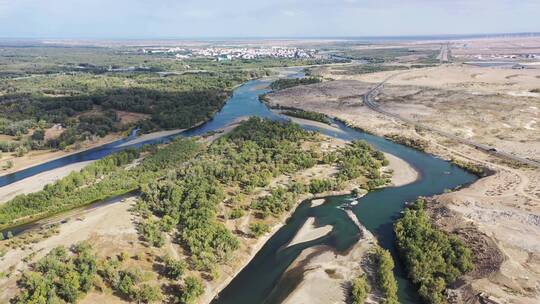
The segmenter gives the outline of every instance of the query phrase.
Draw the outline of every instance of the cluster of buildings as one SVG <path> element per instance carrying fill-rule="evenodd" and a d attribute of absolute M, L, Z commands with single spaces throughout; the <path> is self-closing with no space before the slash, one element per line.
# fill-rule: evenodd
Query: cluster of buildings
<path fill-rule="evenodd" d="M 219 61 L 225 60 L 244 59 L 269 58 L 316 58 L 318 55 L 316 50 L 295 48 L 281 47 L 259 48 L 238 48 L 216 47 L 193 49 L 177 48 L 162 48 L 142 49 L 138 51 L 144 54 L 164 54 L 173 56 L 179 59 L 183 59 L 193 57 L 212 57 Z"/>

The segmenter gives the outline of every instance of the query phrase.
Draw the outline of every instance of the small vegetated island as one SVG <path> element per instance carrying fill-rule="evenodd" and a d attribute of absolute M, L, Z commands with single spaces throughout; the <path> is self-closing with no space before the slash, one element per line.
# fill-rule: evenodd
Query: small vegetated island
<path fill-rule="evenodd" d="M 383 154 L 361 140 L 347 144 L 330 144 L 332 140 L 317 133 L 307 131 L 294 124 L 252 118 L 210 143 L 203 140 L 179 138 L 166 145 L 145 147 L 139 151 L 129 150 L 107 157 L 33 194 L 20 196 L 0 206 L 0 223 L 5 226 L 84 205 L 108 197 L 139 190 L 140 198 L 132 209 L 142 248 L 153 248 L 141 257 L 141 252 L 111 253 L 93 246 L 90 241 L 76 245 L 69 249 L 60 246 L 41 258 L 27 257 L 28 266 L 21 276 L 10 274 L 19 281 L 20 294 L 13 300 L 17 303 L 38 303 L 54 301 L 73 303 L 90 293 L 94 294 L 112 290 L 111 296 L 118 296 L 127 300 L 147 303 L 167 300 L 176 303 L 194 303 L 209 288 L 214 288 L 248 259 L 257 240 L 287 216 L 301 200 L 311 194 L 348 190 L 360 187 L 370 190 L 387 184 L 389 177 L 380 170 L 386 162 Z M 0 242 L 3 254 L 41 241 L 59 232 L 53 228 L 50 232 L 32 232 Z M 169 248 L 173 243 L 181 249 L 171 256 Z"/>

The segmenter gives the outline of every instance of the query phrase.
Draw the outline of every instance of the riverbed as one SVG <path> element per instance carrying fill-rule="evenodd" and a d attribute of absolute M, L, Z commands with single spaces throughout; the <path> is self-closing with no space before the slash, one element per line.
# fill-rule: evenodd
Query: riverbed
<path fill-rule="evenodd" d="M 302 252 L 306 248 L 323 245 L 332 250 L 343 253 L 350 249 L 360 238 L 360 232 L 357 226 L 345 212 L 344 207 L 352 210 L 360 222 L 377 238 L 380 245 L 390 251 L 396 261 L 395 273 L 399 286 L 400 303 L 418 303 L 416 293 L 407 280 L 402 267 L 397 261 L 392 225 L 406 203 L 412 201 L 419 196 L 429 196 L 475 181 L 476 177 L 449 163 L 433 156 L 392 142 L 382 138 L 355 130 L 337 121 L 332 121 L 334 128 L 328 128 L 306 123 L 303 127 L 346 141 L 361 139 L 367 141 L 377 149 L 395 156 L 410 164 L 418 174 L 415 182 L 372 191 L 351 205 L 353 198 L 349 195 L 329 197 L 324 204 L 312 206 L 310 201 L 305 201 L 296 209 L 287 223 L 273 235 L 253 259 L 232 281 L 213 302 L 222 304 L 229 303 L 280 303 L 300 283 L 298 279 L 283 278 L 283 273 Z M 235 89 L 232 96 L 222 109 L 209 121 L 195 128 L 149 140 L 127 144 L 133 137 L 121 140 L 93 149 L 65 157 L 5 176 L 0 177 L 0 186 L 4 186 L 47 171 L 76 163 L 98 159 L 126 148 L 167 141 L 176 136 L 195 136 L 223 128 L 241 117 L 254 116 L 283 120 L 288 119 L 273 112 L 267 108 L 265 104 L 259 101 L 259 95 L 267 93 L 270 80 L 251 80 Z M 314 218 L 313 223 L 316 227 L 332 226 L 330 232 L 316 239 L 287 246 L 308 218 Z M 290 77 L 303 76 L 292 68 Z"/>

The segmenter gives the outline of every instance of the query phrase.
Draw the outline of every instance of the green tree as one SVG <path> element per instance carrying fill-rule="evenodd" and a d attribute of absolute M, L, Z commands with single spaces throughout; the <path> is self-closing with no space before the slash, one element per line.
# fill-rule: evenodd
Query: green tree
<path fill-rule="evenodd" d="M 376 273 L 377 283 L 385 300 L 382 301 L 383 304 L 398 304 L 397 291 L 397 282 L 395 278 L 393 273 L 394 263 L 389 251 L 383 249 L 378 246 L 374 253 L 375 257 L 375 262 L 377 270 Z"/>
<path fill-rule="evenodd" d="M 134 299 L 136 301 L 139 303 L 149 303 L 158 302 L 162 300 L 163 299 L 163 295 L 161 292 L 160 288 L 157 286 L 153 286 L 146 284 L 140 284 L 142 285 L 138 286 L 135 292 Z"/>
<path fill-rule="evenodd" d="M 185 272 L 187 268 L 187 263 L 184 261 L 179 260 L 175 260 L 169 257 L 165 257 L 164 260 L 165 275 L 169 278 L 172 279 L 180 279 L 181 277 Z"/>
<path fill-rule="evenodd" d="M 80 274 L 74 271 L 70 271 L 66 273 L 66 274 L 59 278 L 59 281 L 57 285 L 57 294 L 68 303 L 75 303 L 80 295 Z"/>
<path fill-rule="evenodd" d="M 204 293 L 204 287 L 202 283 L 198 278 L 190 276 L 185 279 L 183 285 L 181 294 L 179 298 L 179 304 L 191 304 L 195 303 L 198 298 Z"/>
<path fill-rule="evenodd" d="M 270 231 L 270 229 L 268 225 L 264 223 L 258 222 L 256 222 L 249 225 L 249 228 L 251 232 L 255 237 L 259 237 Z"/>
<path fill-rule="evenodd" d="M 405 210 L 403 216 L 395 223 L 394 228 L 396 235 L 397 246 L 404 261 L 410 278 L 418 286 L 420 296 L 428 303 L 444 303 L 444 292 L 449 284 L 453 283 L 460 276 L 473 269 L 472 252 L 457 238 L 435 228 L 431 222 L 430 218 L 424 210 L 426 202 L 422 199 L 418 199 L 413 206 Z"/>
<path fill-rule="evenodd" d="M 367 298 L 368 295 L 370 291 L 370 288 L 365 275 L 363 275 L 353 280 L 352 284 L 351 291 L 352 304 L 363 304 Z"/>

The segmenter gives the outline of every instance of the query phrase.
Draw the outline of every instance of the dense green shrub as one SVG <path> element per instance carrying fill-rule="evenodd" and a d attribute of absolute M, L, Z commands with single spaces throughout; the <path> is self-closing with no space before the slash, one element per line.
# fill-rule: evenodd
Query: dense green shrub
<path fill-rule="evenodd" d="M 406 266 L 411 280 L 418 286 L 420 296 L 428 303 L 445 303 L 444 291 L 448 285 L 454 283 L 459 276 L 473 269 L 472 256 L 471 250 L 464 245 L 458 238 L 436 229 L 424 209 L 425 202 L 419 198 L 412 208 L 406 209 L 401 219 L 396 222 L 394 228 L 396 235 L 398 248 Z"/>
<path fill-rule="evenodd" d="M 172 279 L 176 279 L 174 280 L 180 279 L 185 272 L 187 268 L 187 263 L 184 261 L 179 260 L 175 260 L 169 257 L 165 257 L 164 260 L 165 275 L 169 278 Z"/>
<path fill-rule="evenodd" d="M 364 304 L 364 303 L 368 296 L 371 289 L 367 281 L 366 275 L 362 275 L 352 281 L 351 292 L 351 294 L 352 304 Z"/>
<path fill-rule="evenodd" d="M 259 222 L 256 222 L 249 225 L 249 228 L 252 234 L 257 238 L 269 232 L 270 231 L 270 227 L 267 224 Z"/>
<path fill-rule="evenodd" d="M 140 284 L 139 286 L 135 288 L 133 296 L 132 299 L 138 303 L 148 303 L 161 302 L 163 299 L 163 295 L 159 286 L 153 286 L 146 284 Z"/>
<path fill-rule="evenodd" d="M 316 77 L 306 77 L 304 78 L 289 78 L 279 79 L 271 83 L 270 87 L 271 85 L 272 90 L 280 90 L 296 86 L 312 84 L 321 82 L 321 79 Z"/>
<path fill-rule="evenodd" d="M 22 290 L 20 295 L 14 299 L 14 303 L 55 303 L 63 301 L 70 303 L 75 303 L 81 297 L 91 289 L 94 278 L 97 272 L 96 259 L 91 247 L 86 243 L 79 243 L 71 248 L 71 254 L 63 247 L 56 247 L 44 257 L 31 266 L 31 270 L 24 272 L 18 284 Z"/>
<path fill-rule="evenodd" d="M 233 208 L 235 209 L 232 209 L 229 215 L 229 219 L 237 219 L 243 217 L 245 213 L 242 209 L 238 208 Z"/>
<path fill-rule="evenodd" d="M 397 291 L 397 282 L 395 278 L 393 273 L 394 263 L 392 258 L 389 252 L 379 247 L 377 247 L 373 255 L 376 268 L 376 280 L 380 291 L 384 299 L 381 303 L 386 304 L 398 304 Z"/>
<path fill-rule="evenodd" d="M 191 304 L 196 303 L 197 299 L 204 293 L 204 287 L 200 279 L 191 276 L 189 277 L 185 278 L 180 297 L 178 299 L 178 303 L 183 304 Z"/>

